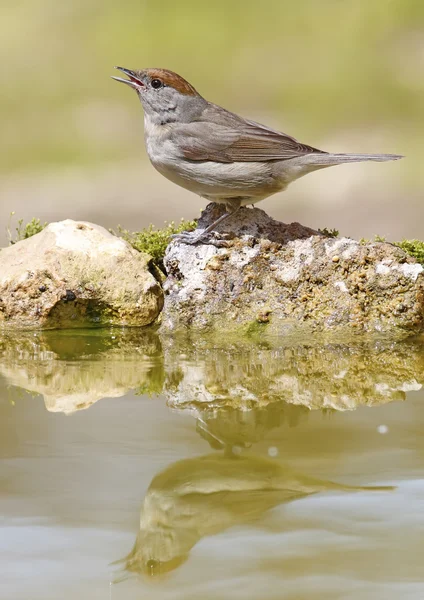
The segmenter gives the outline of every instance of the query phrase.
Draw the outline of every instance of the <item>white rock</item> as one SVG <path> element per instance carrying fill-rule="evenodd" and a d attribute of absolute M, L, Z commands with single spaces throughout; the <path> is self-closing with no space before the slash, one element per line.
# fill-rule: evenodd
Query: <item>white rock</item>
<path fill-rule="evenodd" d="M 148 269 L 150 257 L 133 249 L 128 243 L 95 224 L 67 220 L 48 225 L 43 231 L 36 235 L 0 251 L 0 328 L 61 328 L 106 325 L 122 325 L 143 326 L 153 322 L 162 308 L 163 294 L 160 286 Z"/>

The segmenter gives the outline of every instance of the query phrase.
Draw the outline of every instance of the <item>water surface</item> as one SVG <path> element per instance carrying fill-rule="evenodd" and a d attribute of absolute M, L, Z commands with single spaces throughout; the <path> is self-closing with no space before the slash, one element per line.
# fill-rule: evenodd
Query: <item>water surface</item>
<path fill-rule="evenodd" d="M 193 600 L 370 599 L 420 599 L 424 597 L 424 545 L 423 410 L 424 348 L 420 342 L 283 346 L 282 341 L 229 341 L 225 344 L 205 339 L 160 339 L 153 332 L 111 331 L 6 335 L 0 339 L 0 512 L 3 516 L 0 540 L 2 600 L 111 599 Z M 393 486 L 394 490 L 364 489 Z"/>

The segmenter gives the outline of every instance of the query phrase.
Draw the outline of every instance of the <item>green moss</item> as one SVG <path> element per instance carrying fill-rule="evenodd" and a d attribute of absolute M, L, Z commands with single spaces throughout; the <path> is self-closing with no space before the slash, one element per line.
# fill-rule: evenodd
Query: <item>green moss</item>
<path fill-rule="evenodd" d="M 380 236 L 379 234 L 375 234 L 373 240 L 372 240 L 368 238 L 361 238 L 360 237 L 359 242 L 361 245 L 365 245 L 374 242 L 379 242 L 383 243 L 388 241 L 385 236 Z M 392 244 L 397 245 L 397 241 Z"/>
<path fill-rule="evenodd" d="M 163 390 L 165 382 L 165 374 L 162 362 L 157 362 L 159 363 L 149 371 L 147 379 L 144 383 L 138 386 L 134 391 L 135 395 L 139 396 L 144 395 L 149 397 L 153 397 L 157 396 L 161 394 Z"/>
<path fill-rule="evenodd" d="M 339 230 L 335 229 L 336 228 L 330 229 L 326 228 L 318 229 L 318 233 L 319 232 L 327 237 L 331 238 L 335 238 L 339 236 Z"/>
<path fill-rule="evenodd" d="M 12 245 L 22 240 L 27 239 L 40 232 L 47 226 L 47 223 L 42 224 L 39 218 L 34 218 L 25 225 L 23 219 L 19 219 L 17 227 L 15 227 L 15 234 L 12 234 L 11 227 L 11 222 L 13 218 L 15 213 L 10 213 L 10 218 L 8 226 L 7 231 L 9 242 Z"/>
<path fill-rule="evenodd" d="M 171 240 L 172 235 L 180 233 L 184 231 L 193 231 L 196 227 L 196 221 L 186 221 L 182 220 L 178 225 L 173 222 L 165 223 L 165 228 L 157 229 L 152 224 L 138 232 L 131 232 L 118 225 L 117 234 L 127 241 L 137 250 L 148 254 L 152 256 L 154 265 L 164 271 L 163 260 L 166 248 Z M 7 229 L 8 240 L 11 245 L 28 238 L 42 231 L 47 225 L 47 223 L 42 224 L 39 218 L 34 218 L 26 224 L 21 218 L 13 234 L 11 222 L 15 214 L 12 211 Z"/>
<path fill-rule="evenodd" d="M 416 239 L 410 240 L 403 240 L 399 242 L 393 242 L 393 246 L 394 245 L 400 248 L 409 255 L 413 257 L 420 263 L 424 265 L 424 242 Z M 386 237 L 378 235 L 374 235 L 374 242 L 386 242 Z M 370 242 L 370 240 L 364 238 L 360 238 L 359 242 L 364 245 Z"/>
<path fill-rule="evenodd" d="M 394 244 L 416 259 L 420 263 L 424 265 L 424 242 L 419 240 L 414 239 L 412 240 L 404 240 L 400 242 L 395 242 Z"/>
<path fill-rule="evenodd" d="M 268 324 L 268 322 L 258 321 L 260 320 L 255 320 L 250 323 L 247 327 L 245 331 L 246 335 L 254 337 L 264 333 L 265 330 Z"/>
<path fill-rule="evenodd" d="M 152 224 L 138 232 L 131 232 L 118 226 L 118 234 L 132 245 L 136 250 L 149 254 L 153 259 L 154 266 L 164 272 L 163 259 L 166 248 L 171 240 L 171 236 L 186 231 L 193 231 L 196 227 L 196 221 L 181 221 L 177 226 L 174 222 L 166 223 L 162 229 L 157 229 Z M 11 221 L 15 213 L 11 212 L 7 232 L 10 244 L 14 244 L 22 240 L 27 239 L 40 232 L 46 227 L 47 223 L 41 223 L 40 219 L 35 217 L 25 225 L 23 219 L 19 219 L 14 235 L 11 229 Z M 424 265 L 424 241 L 413 239 L 392 243 Z M 328 237 L 334 238 L 339 235 L 339 231 L 335 229 L 321 228 L 319 232 Z M 374 235 L 374 242 L 386 242 L 386 237 L 378 235 Z M 371 241 L 362 237 L 359 242 L 364 245 Z"/>
<path fill-rule="evenodd" d="M 138 232 L 131 232 L 118 226 L 118 234 L 133 246 L 137 251 L 148 253 L 153 259 L 155 265 L 164 271 L 163 260 L 166 248 L 170 242 L 173 235 L 186 231 L 193 231 L 196 227 L 196 221 L 182 221 L 177 225 L 173 222 L 166 224 L 164 228 L 156 229 L 154 225 L 150 225 Z"/>

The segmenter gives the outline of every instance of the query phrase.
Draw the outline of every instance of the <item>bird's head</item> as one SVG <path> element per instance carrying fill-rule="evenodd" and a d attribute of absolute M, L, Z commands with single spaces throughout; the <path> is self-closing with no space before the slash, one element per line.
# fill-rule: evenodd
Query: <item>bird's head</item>
<path fill-rule="evenodd" d="M 135 90 L 142 104 L 146 114 L 155 122 L 165 123 L 176 122 L 190 122 L 203 108 L 206 102 L 189 82 L 174 72 L 166 69 L 152 68 L 141 70 L 132 70 L 121 67 L 115 67 L 129 78 L 111 77 L 117 81 L 127 84 Z"/>

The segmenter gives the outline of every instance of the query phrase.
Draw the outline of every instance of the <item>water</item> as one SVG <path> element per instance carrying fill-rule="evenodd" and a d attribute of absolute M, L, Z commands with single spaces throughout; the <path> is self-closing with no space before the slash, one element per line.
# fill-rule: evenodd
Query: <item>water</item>
<path fill-rule="evenodd" d="M 281 339 L 261 343 L 245 340 L 160 339 L 153 332 L 111 331 L 31 334 L 0 337 L 0 512 L 3 517 L 0 532 L 0 599 L 5 600 L 111 600 L 304 600 L 360 599 L 366 600 L 424 599 L 424 543 L 423 412 L 424 348 L 421 342 L 283 346 Z M 395 486 L 395 490 L 366 490 L 367 486 Z"/>

